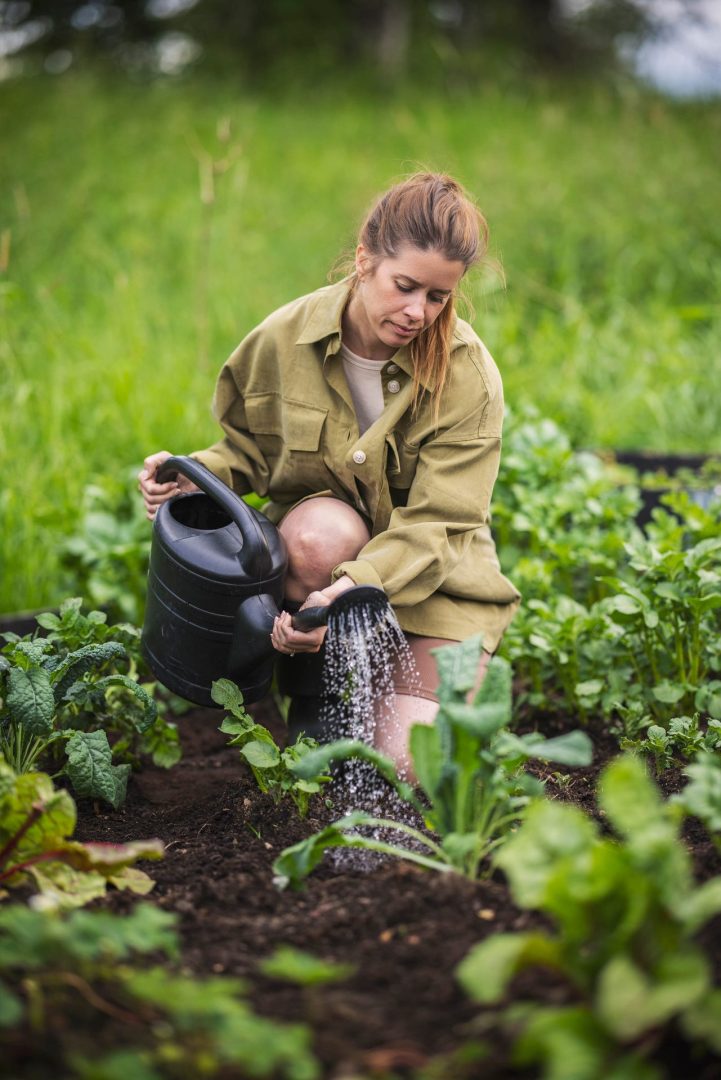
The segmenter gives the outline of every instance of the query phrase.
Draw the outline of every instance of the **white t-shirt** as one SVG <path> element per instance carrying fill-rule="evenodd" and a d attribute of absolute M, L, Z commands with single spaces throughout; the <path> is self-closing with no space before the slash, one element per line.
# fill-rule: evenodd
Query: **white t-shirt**
<path fill-rule="evenodd" d="M 361 435 L 380 417 L 384 407 L 383 391 L 381 375 L 385 362 L 367 359 L 356 355 L 341 343 L 340 353 L 346 378 L 349 385 Z"/>

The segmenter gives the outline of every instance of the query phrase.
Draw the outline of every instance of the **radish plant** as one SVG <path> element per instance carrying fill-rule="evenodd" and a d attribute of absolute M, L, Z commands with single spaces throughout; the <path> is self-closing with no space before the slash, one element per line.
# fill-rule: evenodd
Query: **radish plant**
<path fill-rule="evenodd" d="M 358 809 L 308 839 L 283 851 L 273 865 L 278 886 L 299 885 L 331 847 L 363 848 L 400 857 L 421 866 L 445 872 L 455 871 L 474 879 L 490 868 L 489 857 L 506 839 L 521 817 L 531 797 L 542 792 L 543 784 L 524 770 L 524 762 L 533 759 L 585 766 L 591 762 L 591 742 L 585 733 L 576 731 L 548 740 L 536 732 L 519 737 L 507 729 L 511 718 L 511 669 L 500 657 L 490 662 L 481 688 L 470 705 L 466 699 L 476 682 L 483 639 L 478 635 L 465 642 L 435 650 L 440 681 L 438 714 L 433 725 L 414 725 L 409 743 L 419 791 L 399 777 L 392 762 L 364 743 L 341 739 L 308 754 L 292 768 L 301 777 L 330 766 L 331 761 L 357 758 L 370 762 L 425 825 L 427 832 L 396 820 L 378 819 Z M 381 828 L 396 833 L 400 843 L 394 844 L 365 834 L 368 828 Z"/>

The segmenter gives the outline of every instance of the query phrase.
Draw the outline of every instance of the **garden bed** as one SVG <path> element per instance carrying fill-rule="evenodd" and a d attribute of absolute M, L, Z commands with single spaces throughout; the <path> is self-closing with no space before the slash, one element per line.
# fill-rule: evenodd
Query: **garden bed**
<path fill-rule="evenodd" d="M 472 1021 L 480 1009 L 466 998 L 454 977 L 454 969 L 474 943 L 495 932 L 527 929 L 541 919 L 515 908 L 501 874 L 475 884 L 455 874 L 439 875 L 395 862 L 377 863 L 371 872 L 334 868 L 327 859 L 309 880 L 304 892 L 278 892 L 272 882 L 271 863 L 281 850 L 325 823 L 330 813 L 317 798 L 309 819 L 300 822 L 290 805 L 276 806 L 258 790 L 252 777 L 219 729 L 221 712 L 197 709 L 178 720 L 185 756 L 170 772 L 147 766 L 130 779 L 127 802 L 116 812 L 90 800 L 79 800 L 78 839 L 114 841 L 159 836 L 167 847 L 164 861 L 149 868 L 157 883 L 151 897 L 158 906 L 179 915 L 183 965 L 195 975 L 234 975 L 248 980 L 254 1009 L 270 1018 L 311 1024 L 314 1048 L 326 1078 L 341 1079 L 415 1077 L 434 1056 L 452 1053 L 474 1036 Z M 313 995 L 259 973 L 258 962 L 281 944 L 292 945 L 324 959 L 355 965 L 355 974 L 343 982 L 318 988 Z M 568 786 L 549 781 L 548 791 L 590 810 L 598 771 L 614 751 L 614 741 L 600 731 L 593 734 L 597 757 L 592 768 L 575 770 Z M 490 1055 L 474 1065 L 453 1064 L 440 1074 L 445 1078 L 531 1076 L 506 1065 L 506 1051 L 496 1031 L 485 1037 Z M 98 1031 L 85 1023 L 81 1009 L 76 1020 L 61 1031 L 51 1027 L 44 1051 L 48 1068 L 60 1044 L 66 1061 L 70 1050 L 97 1049 Z M 21 1042 L 9 1045 L 4 1075 L 42 1076 L 44 1053 Z M 545 972 L 524 975 L 517 988 L 546 1003 L 561 1002 L 566 991 Z M 702 877 L 719 872 L 719 861 L 700 826 L 687 836 Z M 689 1067 L 687 1044 L 675 1043 L 671 1032 L 661 1050 L 670 1077 Z M 249 710 L 281 740 L 284 725 L 268 699 Z M 721 972 L 721 919 L 706 927 L 704 944 L 717 970 Z M 107 1040 L 137 1039 L 139 1031 L 107 1017 Z M 128 912 L 137 900 L 116 891 L 104 903 L 118 912 Z M 718 1059 L 693 1061 L 696 1078 L 718 1076 Z M 673 789 L 680 776 L 671 769 L 664 774 L 664 788 Z"/>

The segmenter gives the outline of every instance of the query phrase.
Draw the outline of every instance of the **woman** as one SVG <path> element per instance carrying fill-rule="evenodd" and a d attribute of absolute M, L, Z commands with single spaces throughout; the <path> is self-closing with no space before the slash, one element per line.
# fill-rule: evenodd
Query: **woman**
<path fill-rule="evenodd" d="M 226 435 L 217 445 L 193 455 L 241 495 L 253 491 L 270 500 L 263 509 L 284 536 L 289 555 L 285 608 L 325 604 L 356 583 L 382 587 L 388 596 L 419 668 L 422 684 L 410 686 L 398 670 L 395 677 L 394 723 L 376 722 L 376 746 L 409 775 L 408 736 L 412 723 L 432 723 L 437 709 L 437 681 L 431 649 L 482 631 L 485 651 L 478 679 L 518 606 L 519 594 L 500 571 L 488 523 L 490 500 L 499 465 L 503 411 L 502 382 L 491 356 L 470 326 L 455 316 L 454 297 L 462 277 L 485 253 L 488 228 L 480 212 L 456 181 L 442 174 L 419 173 L 393 187 L 378 200 L 361 229 L 352 272 L 344 279 L 280 308 L 247 336 L 222 368 L 214 397 L 214 412 Z M 322 648 L 325 627 L 306 633 L 294 630 L 287 610 L 276 620 L 271 639 L 275 650 L 287 657 L 286 674 Z M 167 451 L 147 457 L 138 479 L 151 519 L 162 501 L 193 487 L 186 479 L 158 485 L 154 476 Z M 310 728 L 300 692 L 292 703 L 294 727 Z"/>

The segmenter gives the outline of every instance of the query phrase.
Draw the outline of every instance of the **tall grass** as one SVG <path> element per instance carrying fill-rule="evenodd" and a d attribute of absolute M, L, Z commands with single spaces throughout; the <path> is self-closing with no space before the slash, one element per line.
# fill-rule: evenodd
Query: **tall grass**
<path fill-rule="evenodd" d="M 240 337 L 272 308 L 322 283 L 340 251 L 352 247 L 358 218 L 379 189 L 419 164 L 454 172 L 475 192 L 491 224 L 494 253 L 504 264 L 507 286 L 487 275 L 471 289 L 476 327 L 500 363 L 509 404 L 528 399 L 566 426 L 579 444 L 705 451 L 717 447 L 718 389 L 721 385 L 721 226 L 717 212 L 721 108 L 717 105 L 673 105 L 632 92 L 484 90 L 446 95 L 415 90 L 387 98 L 326 91 L 283 98 L 242 93 L 229 82 L 138 85 L 69 74 L 0 86 L 3 137 L 0 241 L 0 469 L 0 612 L 50 604 L 59 597 L 58 539 L 73 531 L 83 487 L 162 448 L 185 453 L 217 438 L 209 407 L 216 371 Z"/>

